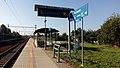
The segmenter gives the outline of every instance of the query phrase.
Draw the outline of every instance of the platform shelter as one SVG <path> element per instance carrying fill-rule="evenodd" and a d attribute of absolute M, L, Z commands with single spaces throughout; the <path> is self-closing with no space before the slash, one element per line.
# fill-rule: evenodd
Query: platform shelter
<path fill-rule="evenodd" d="M 37 29 L 34 33 L 34 37 L 35 35 L 34 39 L 35 41 L 34 42 L 36 47 L 44 47 L 46 45 L 44 44 L 50 45 L 54 44 L 53 43 L 54 40 L 56 44 L 56 40 L 57 36 L 56 33 L 60 32 L 59 31 L 55 29 L 51 28 L 40 28 L 42 29 Z M 52 34 L 56 35 L 55 36 L 53 40 Z M 46 31 L 46 32 L 45 33 L 45 31 Z"/>

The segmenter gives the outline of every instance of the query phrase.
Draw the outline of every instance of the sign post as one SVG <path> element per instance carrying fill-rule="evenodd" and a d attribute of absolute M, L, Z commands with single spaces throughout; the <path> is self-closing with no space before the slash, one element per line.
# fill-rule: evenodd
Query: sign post
<path fill-rule="evenodd" d="M 84 46 L 83 33 L 83 18 L 82 16 L 82 21 L 81 26 L 82 24 L 81 34 L 81 38 L 82 50 L 82 57 L 81 55 L 82 59 L 82 63 L 81 66 L 83 66 L 84 62 Z"/>
<path fill-rule="evenodd" d="M 84 64 L 84 45 L 83 32 L 83 17 L 87 16 L 88 14 L 88 3 L 84 5 L 73 12 L 72 13 L 72 14 L 74 18 L 74 23 L 82 20 L 81 27 L 82 28 L 81 31 L 81 43 L 82 45 L 81 44 L 82 49 L 82 53 L 81 58 L 82 58 L 82 62 L 81 66 L 85 65 Z"/>
<path fill-rule="evenodd" d="M 76 62 L 76 21 L 74 19 L 74 58 Z"/>

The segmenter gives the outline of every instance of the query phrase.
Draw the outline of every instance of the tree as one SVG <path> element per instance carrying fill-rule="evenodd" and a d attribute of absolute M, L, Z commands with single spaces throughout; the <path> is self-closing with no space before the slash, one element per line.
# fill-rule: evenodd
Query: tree
<path fill-rule="evenodd" d="M 14 32 L 12 34 L 11 31 L 9 28 L 7 28 L 3 23 L 0 28 L 0 40 L 10 39 L 10 38 L 21 37 L 19 33 L 17 32 L 12 31 Z M 13 36 L 14 36 L 15 37 L 13 37 Z"/>
<path fill-rule="evenodd" d="M 13 31 L 12 35 L 14 36 L 18 36 L 21 35 L 17 32 Z"/>
<path fill-rule="evenodd" d="M 57 34 L 57 36 L 56 40 L 59 41 L 67 41 L 68 39 L 68 37 L 66 33 L 64 33 L 61 35 Z"/>
<path fill-rule="evenodd" d="M 11 30 L 8 28 L 3 24 L 2 24 L 0 29 L 0 33 L 5 34 L 11 34 Z"/>
<path fill-rule="evenodd" d="M 0 31 L 2 34 L 6 34 L 7 32 L 7 27 L 3 24 L 2 23 L 0 30 Z"/>
<path fill-rule="evenodd" d="M 85 36 L 85 41 L 89 43 L 95 43 L 93 42 L 97 40 L 96 36 L 97 37 L 96 31 L 91 30 L 87 30 L 89 31 L 86 31 Z"/>
<path fill-rule="evenodd" d="M 113 15 L 109 17 L 101 27 L 100 32 L 99 36 L 98 34 L 99 41 L 103 42 L 102 43 L 114 45 L 120 45 L 120 14 L 116 13 L 113 14 Z"/>
<path fill-rule="evenodd" d="M 63 33 L 61 36 L 64 41 L 67 41 L 68 39 L 68 37 L 66 33 Z"/>

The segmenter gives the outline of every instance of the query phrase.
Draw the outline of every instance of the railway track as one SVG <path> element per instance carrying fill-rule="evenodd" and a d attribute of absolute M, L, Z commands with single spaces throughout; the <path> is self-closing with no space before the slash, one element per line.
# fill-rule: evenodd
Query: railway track
<path fill-rule="evenodd" d="M 0 54 L 0 68 L 12 68 L 13 65 L 15 61 L 21 52 L 27 42 L 29 38 L 24 38 L 24 39 L 15 45 L 11 47 L 5 51 L 1 53 Z"/>

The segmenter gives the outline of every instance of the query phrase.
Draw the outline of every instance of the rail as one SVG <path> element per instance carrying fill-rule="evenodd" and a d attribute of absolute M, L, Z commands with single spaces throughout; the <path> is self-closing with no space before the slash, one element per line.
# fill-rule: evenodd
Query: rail
<path fill-rule="evenodd" d="M 24 47 L 24 45 L 27 43 L 28 39 L 24 39 L 24 40 L 22 40 L 21 42 L 13 46 L 14 46 L 3 52 L 3 53 L 0 54 L 0 68 L 8 68 L 8 67 L 11 68 L 10 66 L 12 66 L 12 63 L 14 63 L 15 59 L 17 59 L 18 56 L 18 57 Z M 3 63 L 2 61 L 5 60 Z M 5 57 L 7 57 L 7 59 Z M 2 59 L 4 59 L 2 60 Z M 6 59 L 6 60 L 5 60 Z M 2 63 L 1 62 L 2 62 Z"/>
<path fill-rule="evenodd" d="M 8 42 L 8 44 L 13 41 L 18 41 L 24 39 L 22 38 L 15 38 L 13 39 L 1 40 L 0 43 L 1 44 L 0 47 L 4 46 L 3 45 L 3 44 L 7 44 Z"/>

